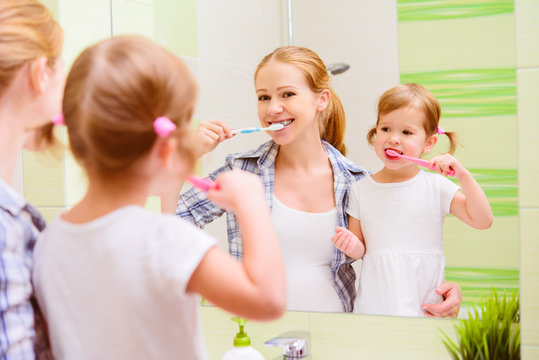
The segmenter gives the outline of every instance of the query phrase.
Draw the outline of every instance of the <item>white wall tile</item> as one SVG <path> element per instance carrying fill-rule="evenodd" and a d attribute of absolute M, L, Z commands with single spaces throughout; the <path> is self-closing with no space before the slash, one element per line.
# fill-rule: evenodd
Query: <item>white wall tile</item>
<path fill-rule="evenodd" d="M 111 10 L 109 0 L 95 0 L 91 1 L 81 0 L 59 0 L 59 20 L 60 24 L 64 30 L 64 59 L 67 65 L 67 70 L 78 54 L 87 46 L 105 38 L 111 37 Z"/>
<path fill-rule="evenodd" d="M 517 67 L 539 67 L 539 23 L 537 20 L 539 16 L 539 2 L 536 0 L 515 0 L 514 4 L 515 14 L 516 43 L 517 57 Z"/>
<path fill-rule="evenodd" d="M 233 128 L 249 126 L 258 126 L 257 108 L 253 77 L 255 69 L 262 57 L 281 44 L 281 0 L 267 1 L 236 0 L 224 3 L 217 0 L 198 0 L 197 7 L 199 43 L 198 70 L 198 77 L 200 88 L 199 104 L 197 114 L 200 120 L 219 119 L 224 121 Z M 247 136 L 240 135 L 219 145 L 216 150 L 204 157 L 203 170 L 205 174 L 214 170 L 223 165 L 226 154 L 254 149 L 269 138 L 266 134 L 252 134 Z"/>
<path fill-rule="evenodd" d="M 154 6 L 153 1 L 136 2 L 127 0 L 115 0 L 112 2 L 113 32 L 114 36 L 125 34 L 137 34 L 145 36 L 151 39 L 155 39 L 154 22 Z"/>
<path fill-rule="evenodd" d="M 539 129 L 537 115 L 539 111 L 539 68 L 534 69 L 517 69 L 517 98 L 518 124 L 519 130 L 518 134 L 519 158 L 519 203 L 521 207 L 528 208 L 539 208 L 539 164 L 536 155 L 539 150 L 539 145 L 537 139 L 539 136 Z"/>
<path fill-rule="evenodd" d="M 293 2 L 294 44 L 308 47 L 315 51 L 327 65 L 338 62 L 350 64 L 350 69 L 346 72 L 335 76 L 332 85 L 343 103 L 347 118 L 346 143 L 349 149 L 348 157 L 365 168 L 374 171 L 380 167 L 381 163 L 369 147 L 365 138 L 367 131 L 376 121 L 376 106 L 379 96 L 387 89 L 399 83 L 399 74 L 396 1 L 390 0 L 381 1 L 373 0 L 352 2 L 343 0 L 329 2 L 321 0 L 299 0 Z"/>

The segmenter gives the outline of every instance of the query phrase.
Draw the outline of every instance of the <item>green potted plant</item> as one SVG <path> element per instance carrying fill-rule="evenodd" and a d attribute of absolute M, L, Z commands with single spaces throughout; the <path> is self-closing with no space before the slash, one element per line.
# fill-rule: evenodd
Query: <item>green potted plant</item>
<path fill-rule="evenodd" d="M 453 359 L 464 360 L 472 359 L 483 360 L 505 359 L 509 360 L 521 358 L 520 353 L 520 313 L 518 289 L 512 290 L 508 296 L 506 291 L 501 296 L 494 287 L 488 296 L 482 297 L 478 305 L 473 304 L 468 318 L 454 322 L 458 340 L 454 341 L 442 331 L 442 340 Z"/>

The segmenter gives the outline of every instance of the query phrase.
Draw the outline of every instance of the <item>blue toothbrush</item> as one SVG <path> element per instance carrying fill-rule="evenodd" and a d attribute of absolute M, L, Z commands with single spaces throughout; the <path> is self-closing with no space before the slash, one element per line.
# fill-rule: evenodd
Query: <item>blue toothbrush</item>
<path fill-rule="evenodd" d="M 249 133 L 263 131 L 275 131 L 284 128 L 284 124 L 273 124 L 269 126 L 264 128 L 258 127 L 248 127 L 239 129 L 235 129 L 231 131 L 232 134 L 243 133 Z"/>

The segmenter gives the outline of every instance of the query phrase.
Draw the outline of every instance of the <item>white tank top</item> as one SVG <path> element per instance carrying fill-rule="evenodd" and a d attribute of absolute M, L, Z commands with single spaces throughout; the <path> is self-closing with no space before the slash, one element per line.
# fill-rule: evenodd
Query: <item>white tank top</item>
<path fill-rule="evenodd" d="M 280 241 L 285 262 L 287 286 L 287 310 L 338 312 L 344 312 L 343 305 L 333 285 L 331 274 L 331 264 L 334 246 L 330 239 L 334 235 L 337 222 L 336 208 L 322 213 L 309 213 L 290 208 L 283 204 L 273 194 L 273 202 L 272 215 L 273 223 Z"/>

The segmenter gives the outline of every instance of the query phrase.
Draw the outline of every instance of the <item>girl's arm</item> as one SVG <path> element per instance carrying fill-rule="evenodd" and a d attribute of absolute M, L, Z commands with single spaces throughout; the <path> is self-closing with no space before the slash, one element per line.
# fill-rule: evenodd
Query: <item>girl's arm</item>
<path fill-rule="evenodd" d="M 355 260 L 362 258 L 364 255 L 366 250 L 359 220 L 349 215 L 348 222 L 348 229 L 341 227 L 336 227 L 336 234 L 331 239 L 335 246 L 351 258 Z"/>
<path fill-rule="evenodd" d="M 487 229 L 492 225 L 493 219 L 493 215 L 487 198 L 484 192 L 468 170 L 463 167 L 459 161 L 449 154 L 445 154 L 432 159 L 431 163 L 437 165 L 443 173 L 447 174 L 451 167 L 455 171 L 454 175 L 462 188 L 462 192 L 458 191 L 451 203 L 450 212 L 465 223 L 477 229 Z"/>
<path fill-rule="evenodd" d="M 192 188 L 180 194 L 176 201 L 175 214 L 201 228 L 215 219 L 223 215 L 225 211 L 222 207 L 208 199 L 207 193 L 193 186 Z M 213 180 L 215 180 L 220 174 L 232 170 L 231 166 L 227 164 L 210 174 L 207 178 Z"/>
<path fill-rule="evenodd" d="M 178 196 L 181 191 L 182 182 L 177 184 L 178 186 L 174 189 L 161 196 L 161 212 L 175 214 L 201 228 L 205 225 L 212 222 L 216 218 L 222 216 L 225 211 L 217 204 L 209 200 L 206 193 L 196 187 L 192 187 Z M 232 170 L 231 165 L 225 165 L 212 173 L 207 178 L 213 180 L 222 173 Z"/>
<path fill-rule="evenodd" d="M 215 149 L 219 143 L 234 136 L 227 124 L 219 120 L 210 120 L 206 121 L 202 121 L 197 129 L 196 136 L 198 147 L 198 157 L 201 157 Z M 180 210 L 178 202 L 183 201 L 177 197 L 179 195 L 184 183 L 182 182 L 177 184 L 176 188 L 161 196 L 161 213 L 173 213 Z M 221 171 L 217 170 L 214 174 L 215 176 Z"/>
<path fill-rule="evenodd" d="M 267 320 L 278 317 L 283 313 L 286 303 L 286 294 L 284 264 L 277 236 L 272 224 L 269 210 L 265 202 L 263 187 L 258 176 L 235 170 L 221 174 L 216 180 L 219 186 L 219 190 L 209 190 L 208 198 L 235 212 L 239 221 L 243 242 L 243 262 L 239 262 L 216 247 L 209 250 L 193 274 L 188 284 L 187 289 L 198 293 L 214 304 L 230 312 L 250 319 Z"/>

